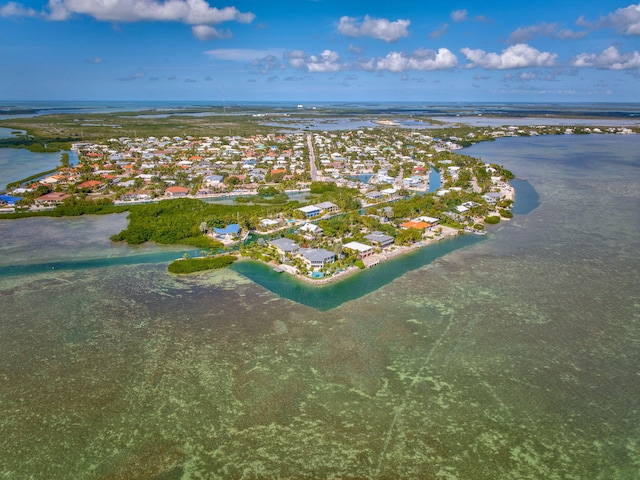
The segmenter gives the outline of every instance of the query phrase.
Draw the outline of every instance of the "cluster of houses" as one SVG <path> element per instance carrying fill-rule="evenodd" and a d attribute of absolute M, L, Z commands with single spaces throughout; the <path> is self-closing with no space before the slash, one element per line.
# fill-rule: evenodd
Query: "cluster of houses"
<path fill-rule="evenodd" d="M 285 237 L 277 238 L 267 243 L 277 254 L 279 266 L 289 265 L 296 260 L 300 260 L 310 274 L 321 271 L 325 272 L 328 266 L 347 255 L 354 259 L 361 260 L 364 267 L 370 267 L 377 264 L 386 259 L 385 253 L 389 253 L 396 245 L 394 236 L 378 231 L 372 231 L 362 237 L 362 241 L 350 241 L 344 244 L 338 239 L 329 239 L 329 243 L 340 246 L 335 252 L 324 248 L 309 248 L 303 247 L 290 238 Z M 398 226 L 404 229 L 412 228 L 421 231 L 422 235 L 435 234 L 434 228 L 438 226 L 440 220 L 430 217 L 422 216 L 403 223 Z M 303 234 L 306 226 L 314 224 L 306 223 L 296 231 Z M 299 273 L 297 269 L 289 267 L 290 273 Z M 315 235 L 321 232 L 315 231 Z"/>
<path fill-rule="evenodd" d="M 117 202 L 140 202 L 188 196 L 203 197 L 225 194 L 246 195 L 255 194 L 261 185 L 275 185 L 281 189 L 294 190 L 307 188 L 310 182 L 309 147 L 314 150 L 320 179 L 362 189 L 364 193 L 378 191 L 377 185 L 391 184 L 396 189 L 427 190 L 429 158 L 442 145 L 438 140 L 417 132 L 360 130 L 339 132 L 301 132 L 282 134 L 256 135 L 245 137 L 238 136 L 184 137 L 112 138 L 103 143 L 77 143 L 73 148 L 80 162 L 17 189 L 13 195 L 25 196 L 43 185 L 58 193 L 85 194 L 97 198 L 108 198 Z M 33 201 L 39 206 L 54 205 L 68 197 L 52 196 Z M 404 178 L 388 174 L 404 165 Z M 368 184 L 358 179 L 359 175 L 369 175 Z M 381 195 L 396 192 L 388 190 Z"/>

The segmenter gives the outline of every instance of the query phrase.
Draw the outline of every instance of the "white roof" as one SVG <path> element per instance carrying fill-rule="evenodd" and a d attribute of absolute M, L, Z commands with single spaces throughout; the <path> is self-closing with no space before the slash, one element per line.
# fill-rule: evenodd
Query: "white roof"
<path fill-rule="evenodd" d="M 365 252 L 371 250 L 373 247 L 363 244 L 359 242 L 350 242 L 342 246 L 345 248 L 347 248 L 361 252 Z"/>
<path fill-rule="evenodd" d="M 311 205 L 307 206 L 306 206 L 298 208 L 298 210 L 303 212 L 306 213 L 315 212 L 320 210 L 317 206 Z"/>

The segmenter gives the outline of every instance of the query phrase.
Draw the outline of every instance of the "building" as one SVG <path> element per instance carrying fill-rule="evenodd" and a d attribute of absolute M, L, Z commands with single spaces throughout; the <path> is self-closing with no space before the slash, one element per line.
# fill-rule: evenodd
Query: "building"
<path fill-rule="evenodd" d="M 339 211 L 339 207 L 331 202 L 326 201 L 328 202 L 324 202 L 314 205 L 322 211 L 329 213 L 335 213 Z"/>
<path fill-rule="evenodd" d="M 366 235 L 364 238 L 370 241 L 374 245 L 376 245 L 382 248 L 393 245 L 394 241 L 394 237 L 384 234 L 378 231 L 375 231 L 370 234 Z"/>
<path fill-rule="evenodd" d="M 172 197 L 183 197 L 188 195 L 189 191 L 189 189 L 185 187 L 177 186 L 171 186 L 173 187 L 169 187 L 165 190 L 165 194 Z"/>
<path fill-rule="evenodd" d="M 217 236 L 234 236 L 234 237 L 239 235 L 241 231 L 241 229 L 240 225 L 236 224 L 230 224 L 223 228 L 214 228 L 214 231 Z"/>
<path fill-rule="evenodd" d="M 277 250 L 282 260 L 284 259 L 286 254 L 294 254 L 298 252 L 299 246 L 292 240 L 288 238 L 283 237 L 267 242 Z"/>
<path fill-rule="evenodd" d="M 316 216 L 320 215 L 322 210 L 316 206 L 314 205 L 308 205 L 310 206 L 301 207 L 297 209 L 305 214 L 307 218 L 315 217 Z"/>
<path fill-rule="evenodd" d="M 374 249 L 372 246 L 360 243 L 361 242 L 350 242 L 344 245 L 343 244 L 343 249 L 351 250 L 357 252 L 359 258 L 364 258 L 370 255 L 374 255 Z"/>
<path fill-rule="evenodd" d="M 71 195 L 65 193 L 59 192 L 52 192 L 41 196 L 35 199 L 35 203 L 38 205 L 49 205 L 58 204 L 62 203 L 65 199 L 69 198 Z"/>
<path fill-rule="evenodd" d="M 438 224 L 439 223 L 439 219 L 437 218 L 426 216 L 421 216 L 416 219 L 418 220 L 430 224 L 430 227 L 432 227 Z"/>
<path fill-rule="evenodd" d="M 411 220 L 400 224 L 400 227 L 405 229 L 412 228 L 419 230 L 424 230 L 431 227 L 429 223 L 421 221 Z"/>
<path fill-rule="evenodd" d="M 298 231 L 303 234 L 320 235 L 323 233 L 322 228 L 315 224 L 307 222 L 301 227 Z"/>
<path fill-rule="evenodd" d="M 335 255 L 334 253 L 324 249 L 313 249 L 306 248 L 298 250 L 302 258 L 302 259 L 309 268 L 314 269 L 320 269 L 329 264 L 333 263 L 335 260 Z"/>

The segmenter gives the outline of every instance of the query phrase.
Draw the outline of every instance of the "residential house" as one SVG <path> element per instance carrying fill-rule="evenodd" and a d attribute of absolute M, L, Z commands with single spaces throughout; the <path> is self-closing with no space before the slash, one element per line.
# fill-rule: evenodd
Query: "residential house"
<path fill-rule="evenodd" d="M 301 226 L 299 230 L 302 234 L 321 235 L 322 233 L 322 228 L 315 224 L 307 222 L 302 227 Z"/>
<path fill-rule="evenodd" d="M 400 224 L 401 229 L 402 228 L 406 228 L 404 229 L 413 228 L 419 230 L 424 230 L 430 227 L 431 226 L 429 223 L 421 221 L 411 220 Z"/>
<path fill-rule="evenodd" d="M 366 235 L 364 238 L 370 241 L 374 245 L 376 245 L 382 248 L 393 245 L 394 241 L 394 237 L 384 234 L 378 231 L 375 231 L 370 234 Z"/>
<path fill-rule="evenodd" d="M 165 194 L 171 197 L 183 197 L 188 195 L 189 191 L 189 189 L 185 187 L 177 186 L 171 186 L 173 187 L 169 187 L 165 190 Z"/>
<path fill-rule="evenodd" d="M 358 242 L 353 241 L 343 245 L 343 249 L 351 250 L 357 252 L 358 258 L 364 258 L 370 255 L 374 254 L 374 249 L 372 246 L 368 245 Z"/>
<path fill-rule="evenodd" d="M 63 202 L 63 201 L 68 198 L 72 196 L 66 193 L 58 192 L 52 192 L 41 196 L 35 199 L 35 203 L 38 205 L 48 205 L 59 204 Z"/>
<path fill-rule="evenodd" d="M 328 202 L 323 202 L 315 205 L 315 208 L 316 207 L 325 212 L 330 213 L 335 213 L 339 211 L 339 207 L 331 202 L 326 201 Z"/>
<path fill-rule="evenodd" d="M 304 248 L 299 250 L 302 260 L 306 263 L 309 268 L 314 269 L 320 269 L 329 264 L 333 263 L 335 260 L 335 255 L 333 252 L 323 249 Z"/>
<path fill-rule="evenodd" d="M 307 218 L 315 217 L 316 216 L 320 215 L 322 210 L 321 209 L 314 205 L 311 205 L 307 206 L 301 207 L 297 209 L 305 214 Z"/>
<path fill-rule="evenodd" d="M 288 238 L 283 237 L 267 242 L 277 250 L 283 262 L 287 254 L 293 255 L 299 251 L 299 246 L 292 240 Z"/>

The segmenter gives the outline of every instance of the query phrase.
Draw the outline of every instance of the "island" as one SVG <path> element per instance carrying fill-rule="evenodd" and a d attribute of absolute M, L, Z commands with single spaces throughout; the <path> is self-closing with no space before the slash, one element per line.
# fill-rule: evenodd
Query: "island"
<path fill-rule="evenodd" d="M 11 218 L 38 215 L 73 215 L 129 212 L 128 228 L 112 237 L 113 242 L 179 244 L 200 248 L 200 259 L 227 255 L 264 262 L 279 272 L 291 274 L 319 286 L 413 250 L 458 234 L 486 234 L 486 226 L 511 218 L 514 191 L 510 184 L 513 173 L 496 164 L 462 154 L 464 146 L 509 135 L 633 133 L 630 129 L 586 127 L 507 127 L 433 126 L 429 129 L 401 128 L 399 119 L 376 118 L 376 126 L 352 130 L 307 131 L 284 126 L 279 132 L 239 115 L 235 117 L 236 134 L 229 124 L 215 127 L 207 134 L 201 120 L 180 118 L 200 134 L 177 134 L 173 117 L 151 122 L 157 135 L 104 135 L 119 130 L 102 120 L 72 120 L 57 115 L 54 130 L 50 119 L 12 120 L 11 127 L 24 130 L 13 146 L 39 151 L 40 139 L 55 139 L 57 147 L 69 141 L 58 168 L 8 185 L 0 198 L 0 217 Z M 200 271 L 204 265 L 221 266 L 221 262 L 199 262 L 197 268 L 185 262 L 180 268 Z M 146 122 L 144 115 L 120 116 L 118 122 Z M 78 139 L 78 122 L 82 126 L 82 139 Z M 228 123 L 228 116 L 214 119 Z M 92 134 L 90 124 L 98 126 Z M 70 153 L 78 162 L 70 162 Z"/>

